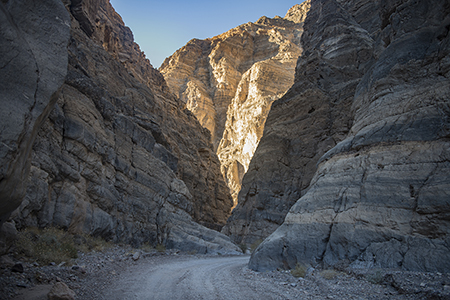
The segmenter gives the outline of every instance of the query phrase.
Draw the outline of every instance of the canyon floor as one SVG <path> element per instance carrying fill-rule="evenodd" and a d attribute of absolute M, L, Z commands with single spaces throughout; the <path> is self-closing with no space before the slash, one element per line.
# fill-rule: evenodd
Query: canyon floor
<path fill-rule="evenodd" d="M 295 277 L 288 271 L 280 270 L 268 272 L 254 272 L 246 267 L 250 256 L 214 256 L 176 253 L 172 251 L 163 252 L 138 250 L 116 246 L 101 252 L 93 252 L 82 255 L 74 261 L 57 265 L 40 266 L 35 263 L 23 263 L 24 273 L 13 272 L 7 266 L 0 269 L 0 299 L 32 300 L 47 299 L 47 294 L 54 283 L 60 281 L 66 283 L 76 294 L 76 299 L 450 299 L 450 274 L 414 272 L 406 272 L 391 270 L 323 270 L 311 268 L 307 269 L 305 278 Z"/>

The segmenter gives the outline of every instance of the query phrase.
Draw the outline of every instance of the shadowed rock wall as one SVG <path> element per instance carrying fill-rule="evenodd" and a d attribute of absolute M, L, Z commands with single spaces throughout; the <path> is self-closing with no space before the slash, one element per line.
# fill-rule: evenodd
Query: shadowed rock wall
<path fill-rule="evenodd" d="M 357 85 L 351 91 L 351 108 L 339 112 L 351 116 L 352 126 L 347 136 L 319 159 L 318 166 L 307 191 L 289 211 L 282 226 L 266 239 L 252 255 L 250 267 L 257 270 L 265 270 L 279 267 L 292 268 L 298 263 L 334 265 L 338 263 L 354 266 L 399 268 L 407 270 L 450 271 L 450 252 L 449 225 L 450 203 L 449 118 L 450 80 L 450 38 L 448 34 L 450 26 L 450 1 L 355 1 L 313 0 L 305 23 L 303 39 L 304 53 L 297 66 L 296 86 L 306 75 L 315 86 L 326 90 L 325 82 L 330 79 L 336 96 L 347 90 L 345 81 L 355 75 L 354 71 L 336 78 L 332 76 L 335 72 L 333 68 L 327 68 L 325 64 L 339 65 L 341 70 L 351 70 L 353 65 L 362 76 L 356 76 Z M 275 123 L 270 114 L 266 124 L 265 134 L 272 132 Z M 325 68 L 307 69 L 317 56 Z M 255 154 L 266 151 L 261 142 Z M 303 97 L 303 101 L 315 101 L 318 97 Z M 283 106 L 282 99 L 272 107 Z M 363 44 L 367 45 L 361 52 L 357 49 Z"/>
<path fill-rule="evenodd" d="M 212 150 L 209 134 L 169 91 L 163 77 L 154 69 L 134 42 L 132 34 L 107 1 L 75 1 L 65 1 L 66 8 L 71 14 L 70 40 L 67 48 L 69 60 L 66 78 L 55 106 L 39 132 L 34 145 L 30 181 L 24 201 L 13 216 L 18 227 L 33 226 L 57 226 L 75 233 L 86 233 L 138 246 L 145 242 L 155 244 L 159 243 L 184 250 L 195 250 L 199 253 L 232 252 L 238 250 L 227 237 L 198 223 L 219 229 L 224 225 L 232 207 L 232 200 L 220 172 L 219 160 Z"/>
<path fill-rule="evenodd" d="M 41 125 L 45 120 L 56 102 L 59 90 L 64 80 L 67 70 L 68 55 L 66 50 L 69 37 L 70 22 L 69 15 L 60 1 L 44 0 L 46 1 L 4 1 L 0 3 L 0 97 L 2 105 L 0 112 L 0 226 L 8 217 L 13 210 L 19 206 L 25 193 L 31 160 L 31 148 Z"/>

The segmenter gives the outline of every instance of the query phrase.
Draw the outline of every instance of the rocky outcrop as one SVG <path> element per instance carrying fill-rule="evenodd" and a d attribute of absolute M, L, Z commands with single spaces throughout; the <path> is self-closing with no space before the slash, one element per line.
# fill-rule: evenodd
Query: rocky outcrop
<path fill-rule="evenodd" d="M 263 17 L 254 23 L 246 23 L 218 36 L 205 40 L 192 40 L 166 60 L 160 69 L 166 79 L 171 90 L 185 102 L 186 106 L 211 133 L 214 146 L 220 159 L 222 172 L 236 202 L 242 179 L 262 135 L 266 118 L 273 101 L 280 98 L 293 84 L 296 60 L 302 51 L 300 43 L 304 18 L 309 7 L 309 0 L 301 5 L 297 5 L 290 9 L 284 18 L 278 17 L 274 19 Z"/>
<path fill-rule="evenodd" d="M 237 243 L 251 244 L 268 236 L 281 225 L 290 208 L 307 189 L 316 169 L 316 165 L 321 156 L 345 138 L 352 124 L 350 109 L 355 89 L 363 74 L 364 66 L 371 58 L 373 41 L 367 32 L 354 28 L 348 17 L 330 13 L 328 14 L 329 23 L 316 24 L 314 28 L 303 34 L 307 35 L 302 38 L 306 53 L 297 63 L 296 83 L 281 99 L 272 104 L 263 137 L 244 177 L 238 200 L 238 204 L 223 231 Z M 320 45 L 320 51 L 311 52 L 315 45 Z M 311 19 L 311 12 L 307 17 Z"/>
<path fill-rule="evenodd" d="M 65 0 L 66 4 L 72 15 L 78 23 L 79 29 L 85 33 L 90 38 L 100 45 L 116 60 L 120 62 L 134 78 L 160 92 L 169 92 L 167 85 L 161 73 L 154 69 L 138 46 L 135 42 L 131 29 L 125 26 L 120 15 L 115 12 L 114 8 L 110 5 L 105 5 L 106 1 L 86 0 L 75 0 L 71 1 Z"/>
<path fill-rule="evenodd" d="M 35 138 L 40 127 L 54 106 L 67 71 L 67 47 L 70 23 L 69 15 L 60 0 L 46 0 L 44 1 L 1 1 L 0 6 L 0 79 L 0 98 L 2 102 L 2 108 L 0 112 L 0 226 L 8 217 L 12 211 L 18 207 L 25 193 L 31 160 L 31 149 Z"/>
<path fill-rule="evenodd" d="M 203 227 L 199 223 L 218 229 L 225 224 L 232 206 L 232 200 L 221 174 L 218 158 L 213 152 L 209 134 L 179 100 L 170 93 L 161 74 L 153 68 L 133 41 L 132 33 L 107 1 L 74 1 L 65 1 L 66 8 L 71 14 L 70 42 L 68 46 L 69 64 L 66 78 L 55 106 L 39 132 L 34 146 L 29 186 L 23 202 L 13 216 L 18 227 L 33 226 L 41 227 L 56 226 L 74 233 L 85 233 L 138 246 L 145 242 L 175 247 L 188 241 L 182 250 L 195 250 L 199 252 L 235 252 L 239 249 L 225 236 L 216 231 Z"/>
<path fill-rule="evenodd" d="M 293 268 L 297 263 L 335 265 L 339 263 L 353 266 L 399 268 L 406 270 L 439 271 L 448 272 L 450 268 L 450 226 L 448 217 L 450 212 L 450 165 L 449 160 L 450 72 L 450 6 L 448 1 L 358 1 L 312 0 L 310 13 L 305 21 L 303 38 L 304 56 L 299 59 L 296 76 L 296 86 L 306 79 L 321 90 L 333 90 L 338 99 L 352 98 L 350 110 L 343 110 L 338 113 L 351 115 L 352 125 L 347 136 L 319 159 L 318 166 L 307 191 L 289 211 L 282 226 L 266 239 L 252 255 L 250 267 L 257 270 L 273 269 L 278 267 Z M 271 113 L 266 123 L 265 134 L 269 135 L 276 123 Z M 293 110 L 281 100 L 273 105 L 274 117 L 277 106 Z M 297 101 L 307 101 L 307 90 L 301 89 Z M 356 90 L 345 83 L 353 77 L 357 84 Z M 262 140 L 255 156 L 266 151 Z M 307 114 L 299 113 L 298 120 L 305 118 Z M 288 137 L 286 143 L 291 143 L 296 138 Z M 336 70 L 343 74 L 335 78 Z M 320 67 L 314 68 L 317 59 Z M 363 43 L 363 51 L 357 50 Z"/>

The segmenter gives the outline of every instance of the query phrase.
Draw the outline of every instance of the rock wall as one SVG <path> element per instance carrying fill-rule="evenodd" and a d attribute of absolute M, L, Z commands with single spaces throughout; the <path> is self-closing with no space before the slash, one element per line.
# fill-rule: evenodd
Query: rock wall
<path fill-rule="evenodd" d="M 336 78 L 334 68 L 327 68 L 327 64 L 338 66 L 343 71 L 356 68 L 362 76 L 356 79 L 356 89 L 351 90 L 351 109 L 338 112 L 351 115 L 352 124 L 347 136 L 319 159 L 318 166 L 307 191 L 290 210 L 281 226 L 261 244 L 253 254 L 249 264 L 252 269 L 265 270 L 279 267 L 292 268 L 298 263 L 333 265 L 340 264 L 356 267 L 381 267 L 428 271 L 450 272 L 450 196 L 449 126 L 450 122 L 450 36 L 450 1 L 425 1 L 401 0 L 358 1 L 312 0 L 310 12 L 305 20 L 303 40 L 304 54 L 297 65 L 296 84 L 303 81 L 306 75 L 314 85 L 322 89 L 324 81 L 330 80 L 336 95 L 347 94 L 346 80 L 356 75 L 352 72 Z M 272 111 L 267 121 L 265 133 L 269 134 L 276 122 L 271 120 Z M 301 92 L 297 101 L 316 101 Z M 317 57 L 324 68 L 309 68 Z M 255 156 L 266 150 L 261 142 Z M 283 106 L 285 101 L 279 100 L 272 108 Z M 366 46 L 362 52 L 357 49 L 363 42 Z M 298 120 L 305 118 L 305 114 L 299 113 Z"/>
<path fill-rule="evenodd" d="M 123 23 L 108 1 L 64 1 L 71 16 L 70 40 L 68 47 L 69 64 L 66 78 L 55 106 L 39 132 L 34 145 L 30 181 L 24 201 L 13 216 L 17 226 L 57 226 L 75 233 L 85 233 L 138 246 L 143 243 L 160 244 L 185 250 L 195 250 L 199 253 L 222 252 L 235 252 L 239 249 L 225 236 L 198 223 L 220 230 L 231 212 L 232 200 L 220 172 L 219 161 L 213 151 L 209 134 L 169 91 L 162 75 L 154 69 L 135 43 L 131 32 Z"/>
<path fill-rule="evenodd" d="M 25 193 L 31 160 L 31 149 L 35 138 L 40 127 L 50 112 L 57 99 L 59 90 L 66 74 L 68 57 L 66 48 L 68 43 L 70 22 L 69 15 L 61 2 L 57 0 L 29 1 L 11 1 L 0 2 L 0 97 L 2 105 L 0 112 L 0 226 L 19 205 Z"/>
<path fill-rule="evenodd" d="M 246 23 L 218 36 L 205 40 L 192 40 L 166 60 L 160 70 L 166 79 L 171 90 L 185 102 L 186 106 L 211 133 L 213 143 L 221 163 L 221 169 L 236 203 L 242 179 L 262 135 L 266 118 L 273 101 L 280 98 L 293 84 L 296 60 L 302 51 L 300 44 L 303 22 L 309 7 L 309 0 L 301 5 L 297 5 L 291 8 L 284 18 L 278 17 L 271 19 L 264 16 L 254 23 Z"/>
<path fill-rule="evenodd" d="M 304 32 L 303 42 L 306 53 L 297 61 L 295 84 L 283 97 L 272 105 L 262 139 L 245 175 L 238 199 L 238 204 L 223 231 L 237 243 L 251 244 L 268 236 L 280 226 L 292 205 L 305 193 L 316 170 L 316 165 L 321 156 L 345 138 L 352 124 L 350 109 L 354 92 L 363 74 L 364 67 L 372 57 L 372 39 L 367 32 L 355 28 L 349 16 L 333 12 L 334 7 L 327 11 L 327 22 L 319 23 L 315 21 L 314 27 Z M 308 12 L 308 19 L 312 20 L 314 12 Z M 312 51 L 317 45 L 321 45 L 319 51 Z"/>

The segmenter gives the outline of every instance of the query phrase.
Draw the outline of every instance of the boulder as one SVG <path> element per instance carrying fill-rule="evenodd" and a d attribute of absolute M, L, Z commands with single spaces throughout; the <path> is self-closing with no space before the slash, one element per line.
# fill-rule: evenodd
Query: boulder
<path fill-rule="evenodd" d="M 0 227 L 0 255 L 2 255 L 7 254 L 18 237 L 18 233 L 16 228 L 14 222 L 4 222 Z"/>
<path fill-rule="evenodd" d="M 68 287 L 65 283 L 61 282 L 56 282 L 58 283 L 54 284 L 48 295 L 47 294 L 49 300 L 74 300 L 76 295 L 76 293 Z"/>

